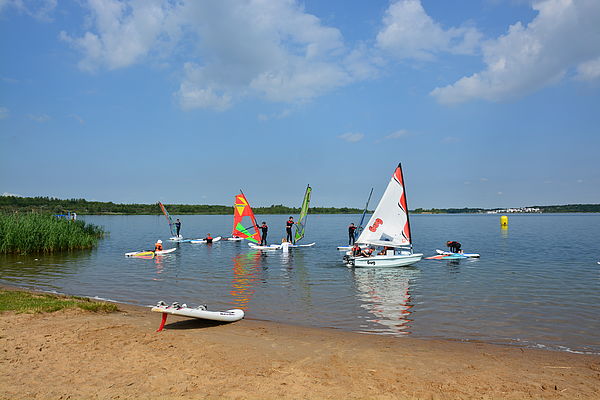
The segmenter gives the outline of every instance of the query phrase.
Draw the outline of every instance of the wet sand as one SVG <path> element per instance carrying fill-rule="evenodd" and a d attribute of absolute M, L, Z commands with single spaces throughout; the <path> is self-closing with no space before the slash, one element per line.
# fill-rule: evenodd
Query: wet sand
<path fill-rule="evenodd" d="M 98 314 L 72 309 L 49 314 L 17 314 L 10 312 L 0 314 L 0 398 L 9 399 L 347 399 L 600 399 L 600 356 L 517 348 L 480 343 L 374 336 L 328 329 L 308 328 L 247 319 L 231 324 L 214 324 L 203 321 L 170 316 L 163 332 L 155 332 L 162 317 L 146 308 L 120 305 L 120 313 Z"/>

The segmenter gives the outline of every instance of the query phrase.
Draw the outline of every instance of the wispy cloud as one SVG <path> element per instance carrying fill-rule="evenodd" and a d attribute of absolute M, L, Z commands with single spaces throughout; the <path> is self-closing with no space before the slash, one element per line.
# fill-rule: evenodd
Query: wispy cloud
<path fill-rule="evenodd" d="M 76 114 L 70 114 L 69 116 L 77 121 L 81 124 L 85 124 L 85 120 L 80 116 Z"/>
<path fill-rule="evenodd" d="M 264 114 L 260 114 L 257 116 L 258 120 L 262 121 L 266 121 L 276 119 L 282 119 L 286 118 L 292 114 L 292 112 L 290 109 L 286 109 L 278 113 L 268 114 L 270 115 Z"/>
<path fill-rule="evenodd" d="M 364 138 L 364 134 L 360 133 L 345 133 L 337 137 L 348 142 L 357 142 L 363 139 Z"/>
<path fill-rule="evenodd" d="M 27 114 L 27 118 L 28 118 L 39 123 L 43 123 L 49 121 L 50 119 L 50 117 L 48 115 L 44 114 Z"/>
<path fill-rule="evenodd" d="M 9 112 L 8 108 L 4 107 L 0 107 L 0 119 L 4 119 L 8 118 L 9 114 Z"/>
<path fill-rule="evenodd" d="M 449 136 L 442 139 L 443 144 L 444 143 L 455 143 L 460 142 L 460 139 L 456 137 Z"/>
<path fill-rule="evenodd" d="M 404 129 L 403 129 L 394 132 L 384 137 L 384 139 L 397 139 L 408 136 L 410 132 Z"/>

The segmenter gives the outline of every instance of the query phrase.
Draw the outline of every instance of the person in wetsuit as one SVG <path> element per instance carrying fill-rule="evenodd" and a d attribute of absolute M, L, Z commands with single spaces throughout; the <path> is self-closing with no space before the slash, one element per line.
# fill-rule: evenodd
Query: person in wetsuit
<path fill-rule="evenodd" d="M 268 231 L 268 227 L 265 221 L 264 220 L 259 228 L 261 231 L 261 240 L 260 245 L 262 246 L 266 246 L 267 244 L 267 239 L 266 241 Z"/>
<path fill-rule="evenodd" d="M 351 250 L 352 256 L 357 257 L 361 256 L 361 253 L 362 251 L 359 245 L 355 243 Z"/>
<path fill-rule="evenodd" d="M 295 223 L 292 216 L 291 215 L 286 223 L 286 232 L 287 238 L 286 236 L 286 241 L 290 243 L 293 243 L 292 228 Z"/>
<path fill-rule="evenodd" d="M 209 233 L 206 235 L 208 236 L 203 239 L 205 240 L 207 244 L 212 244 L 213 240 L 213 239 L 210 233 Z"/>
<path fill-rule="evenodd" d="M 461 253 L 461 245 L 459 242 L 455 241 L 448 241 L 447 244 L 448 247 L 450 252 L 455 253 Z"/>
<path fill-rule="evenodd" d="M 348 228 L 349 240 L 349 245 L 353 245 L 355 241 L 355 232 L 357 228 L 354 224 L 355 223 L 351 223 Z"/>
<path fill-rule="evenodd" d="M 177 237 L 180 236 L 181 223 L 179 219 L 176 219 L 176 222 L 174 224 L 176 228 L 176 235 Z"/>

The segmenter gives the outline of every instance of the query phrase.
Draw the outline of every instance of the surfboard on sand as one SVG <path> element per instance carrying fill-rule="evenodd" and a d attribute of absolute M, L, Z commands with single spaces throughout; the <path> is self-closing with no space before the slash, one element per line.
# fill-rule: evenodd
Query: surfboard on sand
<path fill-rule="evenodd" d="M 234 322 L 244 318 L 244 311 L 240 309 L 234 309 L 223 311 L 208 311 L 205 304 L 195 308 L 187 307 L 187 304 L 180 304 L 176 302 L 168 306 L 164 301 L 159 301 L 156 306 L 152 307 L 151 311 L 162 313 L 162 319 L 161 324 L 157 332 L 162 331 L 166 322 L 168 314 L 193 318 L 202 319 L 225 322 Z"/>

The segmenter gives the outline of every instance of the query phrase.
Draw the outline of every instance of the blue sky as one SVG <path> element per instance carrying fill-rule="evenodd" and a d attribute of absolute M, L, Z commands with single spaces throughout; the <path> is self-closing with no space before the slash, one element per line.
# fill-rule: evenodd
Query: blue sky
<path fill-rule="evenodd" d="M 397 163 L 402 162 L 410 207 L 499 207 L 600 202 L 600 3 L 596 0 L 466 0 L 458 2 L 418 0 L 381 1 L 371 0 L 316 1 L 268 0 L 203 1 L 117 0 L 0 0 L 0 193 L 107 201 L 230 204 L 241 187 L 253 205 L 285 204 L 299 207 L 306 183 L 313 187 L 313 206 L 362 206 L 372 186 L 380 197 Z"/>

